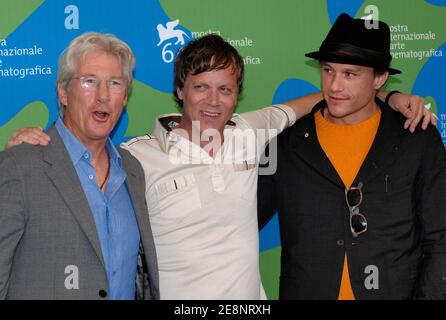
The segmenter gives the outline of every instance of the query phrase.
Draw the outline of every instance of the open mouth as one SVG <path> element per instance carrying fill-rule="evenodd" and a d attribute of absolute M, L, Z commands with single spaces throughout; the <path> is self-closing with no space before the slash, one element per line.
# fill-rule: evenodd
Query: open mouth
<path fill-rule="evenodd" d="M 205 111 L 201 111 L 201 112 L 204 116 L 214 118 L 218 117 L 221 113 L 217 112 L 211 112 Z"/>
<path fill-rule="evenodd" d="M 93 112 L 93 115 L 95 119 L 99 121 L 103 121 L 107 120 L 110 115 L 109 113 L 100 111 L 95 111 L 97 112 Z"/>

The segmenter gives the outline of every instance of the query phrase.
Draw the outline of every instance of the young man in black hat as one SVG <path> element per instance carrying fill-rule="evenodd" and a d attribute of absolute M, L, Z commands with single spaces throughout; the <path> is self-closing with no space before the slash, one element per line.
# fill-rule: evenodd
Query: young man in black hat
<path fill-rule="evenodd" d="M 282 246 L 280 292 L 280 299 L 379 299 L 446 298 L 445 268 L 446 264 L 446 205 L 444 199 L 446 192 L 446 153 L 438 131 L 432 126 L 425 131 L 417 129 L 413 134 L 403 129 L 403 117 L 375 98 L 376 92 L 388 80 L 388 75 L 401 72 L 390 67 L 390 33 L 388 25 L 380 21 L 378 29 L 368 29 L 365 21 L 342 14 L 336 21 L 318 51 L 306 55 L 321 62 L 321 78 L 324 100 L 317 104 L 311 114 L 302 118 L 278 137 L 278 168 L 273 176 L 259 176 L 258 202 L 260 228 L 278 209 Z"/>

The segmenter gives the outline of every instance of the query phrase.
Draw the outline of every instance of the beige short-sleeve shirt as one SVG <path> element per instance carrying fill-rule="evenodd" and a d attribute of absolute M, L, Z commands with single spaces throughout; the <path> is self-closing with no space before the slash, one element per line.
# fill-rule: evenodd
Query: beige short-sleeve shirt
<path fill-rule="evenodd" d="M 160 276 L 160 291 L 161 299 L 259 299 L 264 297 L 259 270 L 259 247 L 257 217 L 257 179 L 258 161 L 256 157 L 263 152 L 266 144 L 276 135 L 295 122 L 295 115 L 292 109 L 282 104 L 234 116 L 226 127 L 223 147 L 214 158 L 195 144 L 161 124 L 163 118 L 174 119 L 176 115 L 168 115 L 158 118 L 153 134 L 135 138 L 121 146 L 130 151 L 142 164 L 146 180 L 146 195 L 157 253 Z M 171 120 L 170 126 L 175 127 L 175 121 Z"/>

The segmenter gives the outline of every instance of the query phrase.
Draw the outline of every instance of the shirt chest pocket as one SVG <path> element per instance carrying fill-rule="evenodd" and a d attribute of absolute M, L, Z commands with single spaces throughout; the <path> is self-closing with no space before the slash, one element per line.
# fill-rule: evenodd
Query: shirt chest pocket
<path fill-rule="evenodd" d="M 233 166 L 236 178 L 236 188 L 241 198 L 248 201 L 252 201 L 256 199 L 257 191 L 257 166 L 254 159 L 251 161 L 246 161 L 238 163 L 234 163 Z"/>
<path fill-rule="evenodd" d="M 415 180 L 414 176 L 411 175 L 407 173 L 408 174 L 396 176 L 398 175 L 386 175 L 385 177 L 386 193 L 388 197 L 393 197 L 391 196 L 402 194 L 411 190 L 415 184 Z"/>
<path fill-rule="evenodd" d="M 374 180 L 373 184 L 369 184 L 367 191 L 364 195 L 364 204 L 375 206 L 382 209 L 373 212 L 378 215 L 381 214 L 386 218 L 379 221 L 386 221 L 393 218 L 398 219 L 407 218 L 412 219 L 415 212 L 414 210 L 415 206 L 415 186 L 416 182 L 414 176 L 409 174 L 395 173 L 387 173 L 384 175 Z M 388 215 L 390 211 L 392 214 Z"/>
<path fill-rule="evenodd" d="M 193 174 L 175 177 L 167 179 L 153 185 L 148 192 L 148 201 L 149 213 L 153 229 L 154 235 L 160 235 L 165 233 L 182 227 L 186 224 L 194 223 L 203 218 L 201 210 L 201 203 L 199 191 L 195 178 Z"/>

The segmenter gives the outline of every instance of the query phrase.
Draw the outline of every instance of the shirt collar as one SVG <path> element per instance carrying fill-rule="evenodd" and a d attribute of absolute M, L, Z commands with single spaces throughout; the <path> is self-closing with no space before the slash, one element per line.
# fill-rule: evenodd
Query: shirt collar
<path fill-rule="evenodd" d="M 119 168 L 122 168 L 122 159 L 117 149 L 113 143 L 110 138 L 108 138 L 106 146 L 109 153 L 110 158 L 111 162 L 112 162 L 118 165 Z"/>
<path fill-rule="evenodd" d="M 178 143 L 181 140 L 188 140 L 180 136 L 171 131 L 180 124 L 182 114 L 174 113 L 171 114 L 165 114 L 160 116 L 156 118 L 155 125 L 152 133 L 158 140 L 163 151 L 167 152 L 169 145 Z M 230 119 L 226 125 L 226 129 L 233 129 L 236 127 L 236 123 Z M 233 114 L 233 117 L 237 116 L 237 114 Z"/>
<path fill-rule="evenodd" d="M 83 158 L 91 162 L 92 157 L 92 153 L 79 141 L 65 125 L 62 119 L 60 117 L 56 120 L 55 126 L 67 150 L 74 166 L 79 162 Z M 109 153 L 111 162 L 115 163 L 121 168 L 122 168 L 121 164 L 122 160 L 120 155 L 116 148 L 113 144 L 110 138 L 108 138 L 106 147 Z"/>
<path fill-rule="evenodd" d="M 170 131 L 178 124 L 182 114 L 166 114 L 161 116 L 157 117 L 153 131 L 153 134 L 157 139 L 163 152 L 167 153 L 168 146 L 170 143 L 174 143 L 178 142 L 179 137 Z M 168 123 L 165 123 L 164 119 L 169 118 L 173 120 Z M 176 121 L 174 120 L 172 119 L 176 119 Z"/>
<path fill-rule="evenodd" d="M 172 113 L 174 114 L 167 114 L 157 117 L 154 128 L 152 133 L 158 141 L 161 150 L 165 153 L 179 156 L 178 150 L 180 151 L 182 156 L 185 157 L 185 161 L 199 161 L 208 164 L 218 160 L 224 150 L 219 148 L 219 153 L 213 158 L 209 156 L 207 152 L 202 149 L 199 145 L 193 143 L 189 140 L 181 135 L 176 133 L 172 130 L 179 125 L 181 118 L 181 114 Z M 231 134 L 236 127 L 236 122 L 229 120 L 226 125 L 224 132 L 226 141 L 227 137 L 227 134 Z M 237 114 L 233 114 L 233 119 L 239 115 Z"/>

